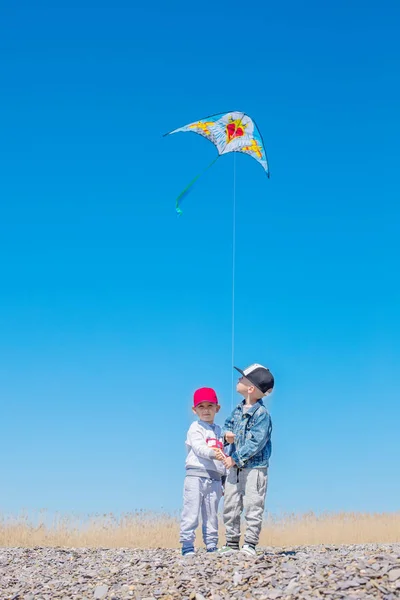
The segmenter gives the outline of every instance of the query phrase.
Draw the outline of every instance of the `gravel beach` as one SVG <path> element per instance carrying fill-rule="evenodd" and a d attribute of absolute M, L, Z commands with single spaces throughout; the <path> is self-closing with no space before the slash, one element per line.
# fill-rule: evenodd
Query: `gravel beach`
<path fill-rule="evenodd" d="M 400 544 L 294 547 L 289 549 L 269 548 L 260 549 L 256 559 L 240 554 L 222 557 L 198 550 L 195 557 L 183 559 L 178 550 L 164 549 L 148 550 L 120 549 L 22 548 L 0 548 L 0 598 L 13 600 L 88 599 L 157 599 L 224 600 L 233 598 L 282 599 L 296 598 L 307 600 L 312 598 L 339 599 L 377 599 L 394 600 L 400 597 Z"/>

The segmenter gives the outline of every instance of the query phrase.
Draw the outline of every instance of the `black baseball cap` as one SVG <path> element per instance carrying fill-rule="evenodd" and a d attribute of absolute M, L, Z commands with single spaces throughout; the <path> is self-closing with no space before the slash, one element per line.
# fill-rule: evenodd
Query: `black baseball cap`
<path fill-rule="evenodd" d="M 274 378 L 272 374 L 269 369 L 259 364 L 253 364 L 243 370 L 237 367 L 233 367 L 247 379 L 264 394 L 273 389 L 274 385 Z"/>

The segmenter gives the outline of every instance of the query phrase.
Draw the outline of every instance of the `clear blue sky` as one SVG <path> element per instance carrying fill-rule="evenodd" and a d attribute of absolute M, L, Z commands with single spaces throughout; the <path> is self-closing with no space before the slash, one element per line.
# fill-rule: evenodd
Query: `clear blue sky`
<path fill-rule="evenodd" d="M 208 172 L 185 201 L 183 218 L 175 216 L 175 196 L 216 154 L 211 143 L 187 133 L 162 139 L 162 133 L 209 114 L 237 109 L 253 115 L 263 133 L 272 175 L 269 181 L 258 164 L 246 156 L 237 156 L 237 215 L 236 364 L 265 363 L 276 376 L 276 389 L 270 401 L 274 432 L 267 507 L 272 511 L 342 510 L 379 511 L 399 509 L 400 251 L 399 160 L 400 156 L 399 9 L 398 2 L 254 2 L 250 11 L 242 3 L 188 2 L 33 2 L 2 3 L 0 23 L 0 391 L 1 413 L 0 458 L 0 510 L 17 511 L 22 508 L 90 512 L 180 508 L 185 459 L 184 438 L 191 419 L 191 395 L 196 386 L 214 386 L 222 400 L 221 422 L 231 406 L 231 233 L 233 158 L 226 155 Z"/>

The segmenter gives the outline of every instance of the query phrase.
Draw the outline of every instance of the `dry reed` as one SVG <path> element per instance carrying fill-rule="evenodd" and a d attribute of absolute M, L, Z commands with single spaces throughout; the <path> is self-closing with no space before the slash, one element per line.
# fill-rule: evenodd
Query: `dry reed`
<path fill-rule="evenodd" d="M 179 519 L 177 515 L 159 514 L 142 511 L 116 516 L 112 514 L 79 517 L 72 514 L 50 516 L 44 511 L 34 516 L 25 514 L 14 516 L 0 515 L 0 546 L 17 547 L 52 546 L 75 547 L 173 548 L 179 546 Z M 266 518 L 260 540 L 260 546 L 273 546 L 284 547 L 320 544 L 393 543 L 400 541 L 400 512 L 371 514 L 353 513 L 325 514 L 317 515 L 313 513 Z M 224 540 L 222 525 L 220 540 Z M 201 530 L 197 535 L 200 546 Z"/>

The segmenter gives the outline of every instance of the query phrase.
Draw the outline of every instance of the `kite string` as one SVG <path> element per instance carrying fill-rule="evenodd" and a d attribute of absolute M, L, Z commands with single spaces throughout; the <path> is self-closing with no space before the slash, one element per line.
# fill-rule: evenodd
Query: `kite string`
<path fill-rule="evenodd" d="M 233 409 L 234 401 L 234 382 L 235 378 L 234 371 L 234 362 L 235 340 L 235 272 L 236 238 L 236 153 L 233 151 L 233 202 L 232 225 L 232 320 L 231 341 L 231 345 L 232 379 L 231 402 L 231 409 Z"/>

